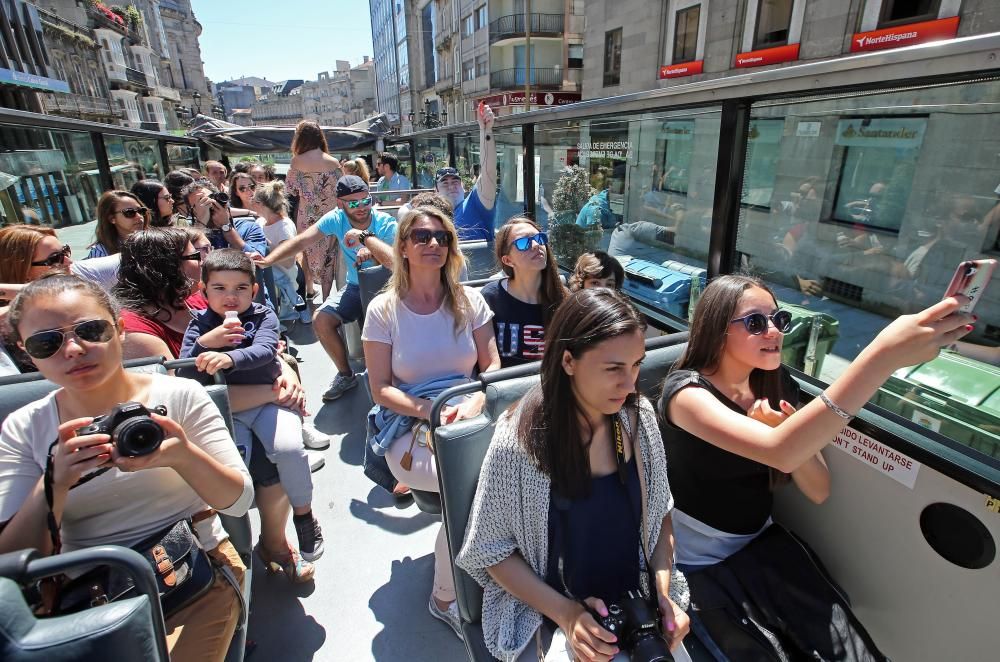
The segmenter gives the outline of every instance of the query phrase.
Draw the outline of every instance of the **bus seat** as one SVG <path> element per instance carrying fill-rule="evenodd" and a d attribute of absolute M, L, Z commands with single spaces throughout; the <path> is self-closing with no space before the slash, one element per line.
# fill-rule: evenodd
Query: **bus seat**
<path fill-rule="evenodd" d="M 468 272 L 468 280 L 487 278 L 497 269 L 493 247 L 491 243 L 485 240 L 459 241 L 459 247 L 466 259 Z"/>
<path fill-rule="evenodd" d="M 62 662 L 98 659 L 136 659 L 168 662 L 164 622 L 152 569 L 138 553 L 121 547 L 101 546 L 42 558 L 35 553 L 15 552 L 4 556 L 3 567 L 5 576 L 0 579 L 0 659 L 10 662 Z M 29 584 L 41 578 L 58 575 L 70 570 L 83 571 L 97 565 L 114 565 L 129 571 L 141 593 L 137 596 L 95 607 L 73 614 L 37 619 L 25 602 L 20 583 Z M 6 562 L 9 557 L 17 557 L 12 563 Z"/>
<path fill-rule="evenodd" d="M 486 401 L 480 416 L 435 428 L 435 458 L 438 466 L 443 516 L 452 562 L 461 549 L 477 486 L 481 466 L 492 438 L 496 419 L 538 382 L 538 374 L 488 382 L 485 387 Z M 483 641 L 481 621 L 482 605 L 482 589 L 470 576 L 453 564 L 457 602 L 468 653 L 473 660 L 492 660 Z M 669 368 L 680 356 L 685 346 L 686 334 L 675 334 L 652 340 L 640 373 L 639 384 L 644 394 L 651 399 L 655 398 Z"/>

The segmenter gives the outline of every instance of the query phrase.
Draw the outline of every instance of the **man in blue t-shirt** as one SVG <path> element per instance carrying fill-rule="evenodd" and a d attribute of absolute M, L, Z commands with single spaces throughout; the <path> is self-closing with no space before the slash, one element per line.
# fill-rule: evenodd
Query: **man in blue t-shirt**
<path fill-rule="evenodd" d="M 337 207 L 323 216 L 313 225 L 292 239 L 283 242 L 266 258 L 254 258 L 265 267 L 280 262 L 301 252 L 308 246 L 325 236 L 336 236 L 347 266 L 345 286 L 332 294 L 317 311 L 314 321 L 314 330 L 322 345 L 338 369 L 338 373 L 323 397 L 324 401 L 333 401 L 358 384 L 349 363 L 346 345 L 337 330 L 343 324 L 360 320 L 362 311 L 357 269 L 380 264 L 391 270 L 393 262 L 393 245 L 396 236 L 397 222 L 392 216 L 372 209 L 373 202 L 367 183 L 357 176 L 347 175 L 339 180 L 337 186 Z"/>
<path fill-rule="evenodd" d="M 494 114 L 488 105 L 480 104 L 477 114 L 480 132 L 481 173 L 467 196 L 457 169 L 449 167 L 439 169 L 436 174 L 436 191 L 451 201 L 454 208 L 454 221 L 461 241 L 485 239 L 492 242 L 494 235 L 495 202 L 497 191 L 497 167 L 496 146 L 492 132 Z"/>

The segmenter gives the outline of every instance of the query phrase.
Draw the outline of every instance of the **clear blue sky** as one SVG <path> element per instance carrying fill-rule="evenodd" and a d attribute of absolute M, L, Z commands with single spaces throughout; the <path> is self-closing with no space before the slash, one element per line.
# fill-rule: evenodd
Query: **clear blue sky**
<path fill-rule="evenodd" d="M 353 65 L 360 63 L 363 55 L 373 55 L 369 4 L 367 0 L 243 0 L 237 2 L 223 2 L 219 0 L 192 0 L 192 5 L 197 19 L 204 28 L 199 40 L 206 75 L 215 83 L 245 76 L 259 76 L 275 82 L 287 79 L 315 80 L 318 72 L 335 70 L 335 60 L 348 60 Z"/>

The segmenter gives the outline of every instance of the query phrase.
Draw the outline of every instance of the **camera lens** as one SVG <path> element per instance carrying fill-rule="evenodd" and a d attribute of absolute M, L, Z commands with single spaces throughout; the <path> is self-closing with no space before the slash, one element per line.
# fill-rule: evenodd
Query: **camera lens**
<path fill-rule="evenodd" d="M 162 428 L 150 418 L 144 416 L 125 420 L 117 427 L 114 433 L 114 441 L 120 454 L 124 456 L 134 457 L 146 455 L 155 451 L 163 441 L 164 435 Z"/>
<path fill-rule="evenodd" d="M 210 197 L 224 207 L 228 206 L 230 202 L 229 196 L 225 193 L 220 192 L 209 195 Z"/>

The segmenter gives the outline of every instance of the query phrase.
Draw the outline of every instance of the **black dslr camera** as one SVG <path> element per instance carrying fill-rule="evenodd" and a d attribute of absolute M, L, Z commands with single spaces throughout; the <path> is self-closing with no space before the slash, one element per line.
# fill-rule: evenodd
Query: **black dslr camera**
<path fill-rule="evenodd" d="M 598 624 L 616 636 L 620 649 L 628 653 L 632 662 L 672 662 L 673 659 L 666 642 L 660 634 L 658 609 L 647 601 L 638 591 L 629 591 L 615 603 L 607 605 L 608 615 L 603 618 L 595 612 L 591 611 Z"/>
<path fill-rule="evenodd" d="M 139 402 L 127 402 L 116 405 L 108 414 L 96 417 L 90 425 L 77 429 L 77 435 L 109 434 L 119 454 L 123 456 L 134 457 L 143 456 L 154 452 L 161 444 L 164 438 L 163 428 L 148 416 L 152 412 L 164 416 L 168 413 L 164 405 L 148 409 Z"/>
<path fill-rule="evenodd" d="M 225 193 L 221 192 L 218 192 L 209 194 L 209 198 L 217 202 L 221 206 L 225 208 L 229 206 L 230 202 L 230 196 Z"/>

